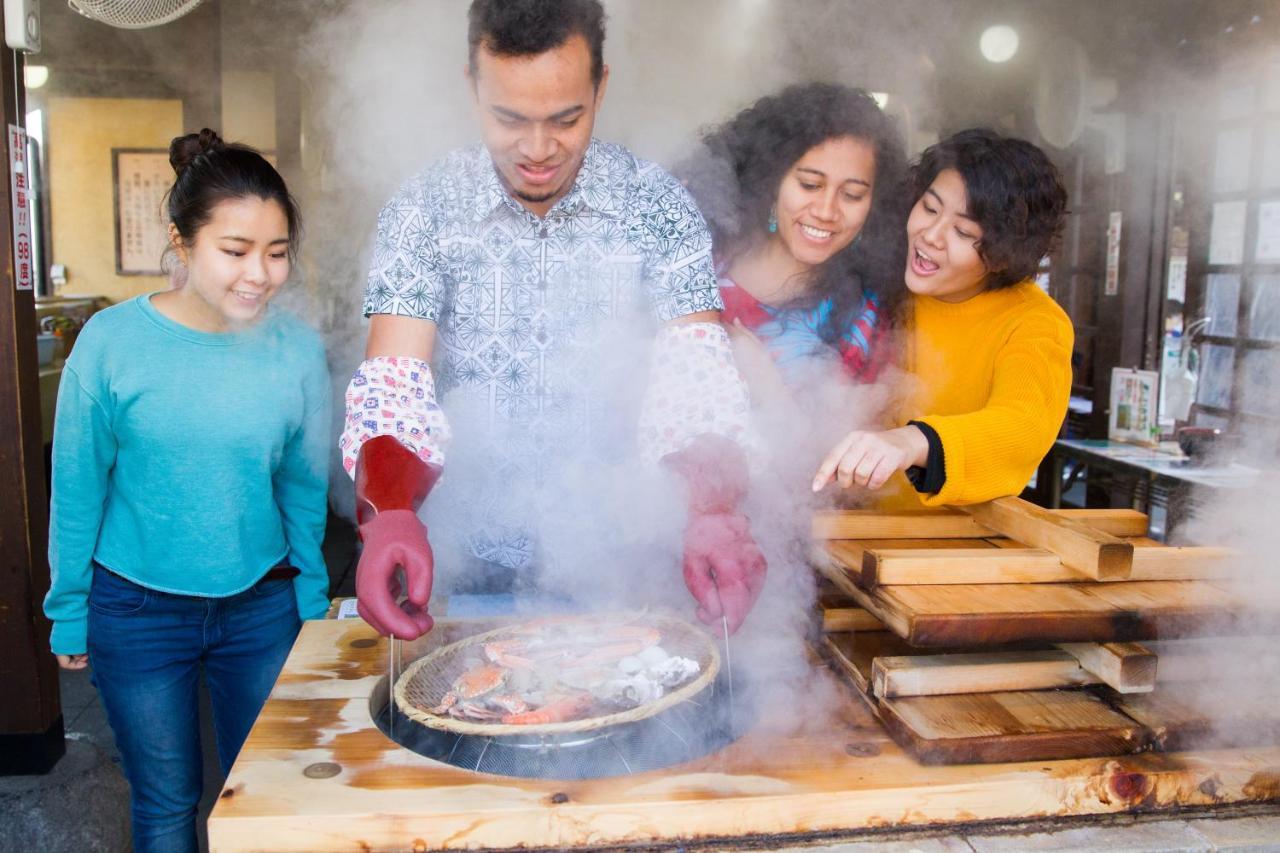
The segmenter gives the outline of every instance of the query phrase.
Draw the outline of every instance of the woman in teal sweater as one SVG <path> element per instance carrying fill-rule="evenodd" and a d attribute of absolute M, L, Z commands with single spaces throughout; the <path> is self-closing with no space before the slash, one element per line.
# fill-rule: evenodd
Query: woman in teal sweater
<path fill-rule="evenodd" d="M 212 699 L 219 759 L 228 770 L 278 674 L 303 618 L 321 618 L 327 607 L 328 580 L 320 549 L 326 518 L 330 409 L 329 380 L 322 341 L 314 331 L 269 303 L 287 277 L 298 236 L 298 213 L 281 177 L 258 153 L 204 132 L 174 139 L 169 156 L 178 177 L 168 197 L 169 233 L 178 263 L 175 289 L 131 299 L 97 314 L 85 327 L 63 372 L 55 424 L 49 557 L 54 579 L 44 607 L 54 626 L 50 645 L 64 669 L 92 668 L 131 785 L 134 846 L 138 850 L 196 850 L 195 818 L 202 780 L 198 725 L 198 680 L 203 667 Z"/>

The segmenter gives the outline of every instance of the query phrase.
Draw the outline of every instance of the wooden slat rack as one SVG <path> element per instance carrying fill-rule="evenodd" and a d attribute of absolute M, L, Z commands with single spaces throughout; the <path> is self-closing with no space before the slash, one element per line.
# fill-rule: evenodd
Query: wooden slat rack
<path fill-rule="evenodd" d="M 1280 743 L 1280 711 L 1259 700 L 1227 713 L 1188 700 L 1184 686 L 1198 673 L 1212 681 L 1215 659 L 1235 658 L 1240 636 L 1280 634 L 1280 607 L 1251 599 L 1241 580 L 1238 555 L 1223 547 L 1167 547 L 1145 537 L 1147 518 L 1131 510 L 1046 511 L 1013 497 L 965 510 L 886 514 L 863 511 L 825 512 L 814 519 L 813 562 L 828 586 L 820 602 L 823 653 L 845 674 L 903 748 L 924 763 L 968 763 L 1091 757 L 1186 747 L 1198 738 L 1209 744 Z M 1171 655 L 1168 679 L 1160 676 L 1160 657 Z M 1217 726 L 1211 718 L 1226 716 L 1239 724 Z M 1236 638 L 1214 646 L 1213 636 Z"/>

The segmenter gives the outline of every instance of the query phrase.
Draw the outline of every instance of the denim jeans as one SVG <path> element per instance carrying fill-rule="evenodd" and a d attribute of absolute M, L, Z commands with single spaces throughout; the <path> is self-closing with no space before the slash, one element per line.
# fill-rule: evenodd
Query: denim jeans
<path fill-rule="evenodd" d="M 212 703 L 218 754 L 223 773 L 228 771 L 273 685 L 300 627 L 292 580 L 264 580 L 244 592 L 223 599 L 170 594 L 150 590 L 95 565 L 89 601 L 88 650 L 94 681 L 99 691 L 130 783 L 134 850 L 139 853 L 197 850 L 196 818 L 203 777 L 198 720 L 198 679 L 203 665 Z"/>

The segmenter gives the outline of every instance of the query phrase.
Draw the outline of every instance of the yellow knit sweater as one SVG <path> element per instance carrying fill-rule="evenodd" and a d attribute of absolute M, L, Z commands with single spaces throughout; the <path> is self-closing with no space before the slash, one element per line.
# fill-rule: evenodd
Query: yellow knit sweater
<path fill-rule="evenodd" d="M 905 356 L 907 369 L 918 382 L 900 417 L 900 424 L 917 419 L 936 430 L 944 449 L 946 480 L 940 492 L 929 496 L 915 492 L 899 474 L 899 496 L 887 497 L 890 504 L 924 506 L 968 504 L 1020 493 L 1059 433 L 1066 411 L 1072 380 L 1073 327 L 1065 312 L 1030 280 L 1008 288 L 985 292 L 956 305 L 925 296 L 911 295 Z"/>

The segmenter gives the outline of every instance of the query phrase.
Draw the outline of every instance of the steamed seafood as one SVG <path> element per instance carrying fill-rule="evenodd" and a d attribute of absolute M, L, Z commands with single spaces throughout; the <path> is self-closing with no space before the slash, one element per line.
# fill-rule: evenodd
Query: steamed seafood
<path fill-rule="evenodd" d="M 467 720 L 512 725 L 537 725 L 575 720 L 599 714 L 622 712 L 654 701 L 698 676 L 701 668 L 697 661 L 668 653 L 661 645 L 662 633 L 654 627 L 635 624 L 612 624 L 600 619 L 562 617 L 539 620 L 513 628 L 497 639 L 481 644 L 431 713 Z"/>

